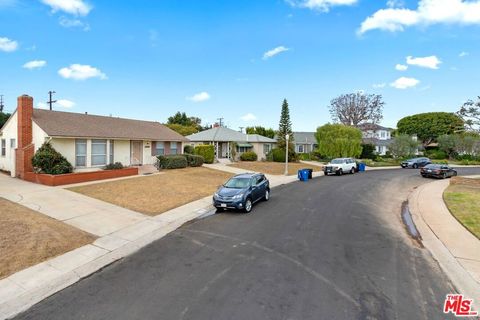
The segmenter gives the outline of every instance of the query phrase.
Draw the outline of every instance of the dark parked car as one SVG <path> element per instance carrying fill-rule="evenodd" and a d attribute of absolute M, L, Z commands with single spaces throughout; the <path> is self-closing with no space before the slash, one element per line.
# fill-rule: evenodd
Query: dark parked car
<path fill-rule="evenodd" d="M 252 210 L 253 204 L 261 200 L 269 201 L 270 195 L 270 187 L 268 179 L 266 178 L 264 174 L 254 173 L 246 173 L 244 174 L 236 175 L 229 180 L 216 191 L 213 197 L 213 204 L 217 209 L 219 211 L 226 209 L 231 209 L 242 210 L 247 213 L 248 213 Z"/>
<path fill-rule="evenodd" d="M 431 164 L 431 160 L 428 158 L 424 157 L 420 157 L 418 158 L 414 158 L 406 160 L 401 163 L 401 167 L 404 168 L 415 168 L 413 169 L 421 168 L 429 164 Z"/>
<path fill-rule="evenodd" d="M 423 177 L 429 177 L 442 178 L 444 179 L 448 177 L 457 176 L 457 171 L 449 166 L 448 165 L 438 164 L 429 164 L 421 169 L 420 172 Z"/>

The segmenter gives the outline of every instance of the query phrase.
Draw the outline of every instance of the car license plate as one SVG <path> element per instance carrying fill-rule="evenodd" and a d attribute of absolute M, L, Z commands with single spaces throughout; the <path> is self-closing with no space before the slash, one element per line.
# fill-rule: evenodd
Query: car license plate
<path fill-rule="evenodd" d="M 427 169 L 427 172 L 431 172 L 433 171 L 429 169 L 428 171 Z"/>
<path fill-rule="evenodd" d="M 227 207 L 227 204 L 221 203 L 223 204 L 220 204 L 221 207 Z"/>

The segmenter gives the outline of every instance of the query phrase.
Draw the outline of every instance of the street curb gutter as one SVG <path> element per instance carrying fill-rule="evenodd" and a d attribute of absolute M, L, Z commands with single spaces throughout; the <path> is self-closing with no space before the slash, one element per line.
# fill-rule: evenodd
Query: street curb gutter
<path fill-rule="evenodd" d="M 459 262 L 452 253 L 437 236 L 429 225 L 425 220 L 423 213 L 420 209 L 419 205 L 420 201 L 424 201 L 424 193 L 428 192 L 429 185 L 442 181 L 429 183 L 420 186 L 414 191 L 410 195 L 408 199 L 409 208 L 414 222 L 422 238 L 422 243 L 431 253 L 445 273 L 450 279 L 458 291 L 467 297 L 474 300 L 476 310 L 480 309 L 480 285 L 464 267 Z M 444 203 L 442 203 L 446 210 L 448 211 Z"/>

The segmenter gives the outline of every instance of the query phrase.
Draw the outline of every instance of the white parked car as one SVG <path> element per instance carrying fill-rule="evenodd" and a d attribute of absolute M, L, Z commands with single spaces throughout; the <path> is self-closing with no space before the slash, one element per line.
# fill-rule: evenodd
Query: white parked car
<path fill-rule="evenodd" d="M 350 158 L 338 158 L 331 160 L 324 168 L 324 174 L 327 175 L 332 174 L 341 175 L 345 173 L 349 173 L 354 174 L 357 170 L 357 164 L 354 159 Z"/>

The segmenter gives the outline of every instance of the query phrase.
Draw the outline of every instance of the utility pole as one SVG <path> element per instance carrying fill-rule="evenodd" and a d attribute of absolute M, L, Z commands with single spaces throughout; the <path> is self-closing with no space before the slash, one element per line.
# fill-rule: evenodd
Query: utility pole
<path fill-rule="evenodd" d="M 52 110 L 52 108 L 53 104 L 57 102 L 57 100 L 52 100 L 52 98 L 53 94 L 57 93 L 54 91 L 50 91 L 48 92 L 49 94 L 49 101 L 46 103 L 49 105 L 49 109 Z"/>
<path fill-rule="evenodd" d="M 243 133 L 243 131 L 244 127 L 239 127 L 241 133 Z"/>
<path fill-rule="evenodd" d="M 0 113 L 3 113 L 4 107 L 3 99 L 4 95 L 0 95 Z"/>
<path fill-rule="evenodd" d="M 219 126 L 222 127 L 223 127 L 223 122 L 224 118 L 220 117 L 222 118 L 217 118 L 218 121 L 219 119 Z"/>

